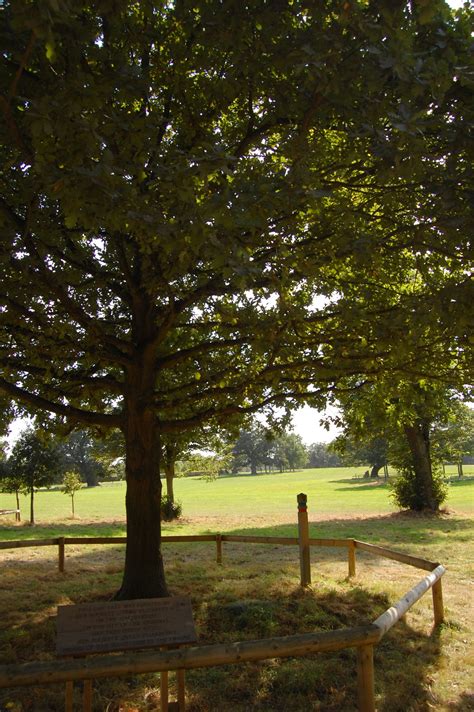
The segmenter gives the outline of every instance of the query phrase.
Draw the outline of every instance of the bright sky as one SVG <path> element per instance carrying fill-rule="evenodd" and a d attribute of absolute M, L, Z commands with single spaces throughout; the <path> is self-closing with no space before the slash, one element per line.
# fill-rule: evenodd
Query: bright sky
<path fill-rule="evenodd" d="M 338 431 L 333 425 L 328 432 L 320 423 L 321 418 L 336 412 L 333 406 L 324 412 L 320 412 L 315 409 L 308 406 L 304 406 L 294 412 L 292 420 L 294 428 L 294 432 L 299 434 L 306 445 L 318 442 L 330 442 L 337 435 Z M 28 419 L 17 419 L 12 424 L 9 433 L 8 440 L 11 446 L 15 442 L 20 432 L 28 426 Z"/>
<path fill-rule="evenodd" d="M 321 418 L 337 413 L 334 407 L 329 407 L 325 412 L 320 412 L 315 409 L 308 406 L 304 406 L 293 413 L 292 421 L 294 428 L 294 432 L 301 436 L 303 442 L 307 445 L 318 442 L 329 442 L 335 438 L 338 433 L 338 429 L 332 426 L 328 432 L 320 423 Z"/>

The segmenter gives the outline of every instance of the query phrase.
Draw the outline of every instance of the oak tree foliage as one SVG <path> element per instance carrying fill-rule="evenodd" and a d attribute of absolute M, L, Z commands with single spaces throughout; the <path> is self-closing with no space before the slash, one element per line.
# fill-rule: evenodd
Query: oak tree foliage
<path fill-rule="evenodd" d="M 126 2 L 111 0 L 7 0 L 0 5 L 1 160 L 0 165 L 0 389 L 5 397 L 76 425 L 121 429 L 125 440 L 128 538 L 121 598 L 167 594 L 160 552 L 160 439 L 208 423 L 225 423 L 227 417 L 284 404 L 318 403 L 349 373 L 371 380 L 385 370 L 429 371 L 432 340 L 446 343 L 449 355 L 440 366 L 440 376 L 449 377 L 454 367 L 465 368 L 468 327 L 463 303 L 468 303 L 466 215 L 473 164 L 470 158 L 470 26 L 466 12 L 454 17 L 444 2 L 382 3 L 289 0 Z"/>

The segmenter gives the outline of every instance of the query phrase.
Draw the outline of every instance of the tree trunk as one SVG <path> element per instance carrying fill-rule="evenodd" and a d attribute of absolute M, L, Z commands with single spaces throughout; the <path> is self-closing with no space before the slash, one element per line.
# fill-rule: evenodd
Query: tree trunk
<path fill-rule="evenodd" d="M 16 499 L 16 506 L 17 512 L 15 518 L 17 522 L 21 521 L 20 506 L 19 491 L 17 490 L 15 491 Z"/>
<path fill-rule="evenodd" d="M 419 504 L 416 509 L 421 510 L 425 509 L 433 511 L 438 511 L 439 507 L 435 496 L 433 483 L 430 451 L 429 430 L 429 423 L 424 420 L 420 420 L 412 425 L 406 425 L 404 429 L 409 445 L 412 457 L 417 489 Z"/>
<path fill-rule="evenodd" d="M 165 456 L 164 461 L 166 482 L 166 486 L 167 496 L 170 501 L 174 503 L 174 481 L 175 473 L 176 451 L 176 446 L 167 444 L 165 448 Z"/>
<path fill-rule="evenodd" d="M 127 402 L 127 422 L 124 431 L 126 455 L 126 473 L 127 491 L 126 495 L 127 539 L 124 574 L 121 588 L 114 597 L 118 600 L 161 597 L 168 596 L 161 553 L 161 533 L 160 510 L 161 496 L 159 435 L 152 406 L 147 408 L 140 398 L 133 399 L 129 398 Z"/>
<path fill-rule="evenodd" d="M 463 477 L 463 464 L 462 460 L 459 460 L 457 465 L 458 471 L 458 477 L 461 478 Z"/>
<path fill-rule="evenodd" d="M 72 509 L 72 517 L 73 519 L 75 515 L 74 506 L 74 493 L 71 497 Z"/>
<path fill-rule="evenodd" d="M 30 486 L 30 525 L 34 525 L 35 524 L 34 515 L 34 486 Z"/>
<path fill-rule="evenodd" d="M 377 465 L 373 465 L 370 472 L 370 477 L 373 478 L 378 478 L 379 476 L 379 474 L 378 474 L 382 466 L 383 465 L 375 464 Z"/>

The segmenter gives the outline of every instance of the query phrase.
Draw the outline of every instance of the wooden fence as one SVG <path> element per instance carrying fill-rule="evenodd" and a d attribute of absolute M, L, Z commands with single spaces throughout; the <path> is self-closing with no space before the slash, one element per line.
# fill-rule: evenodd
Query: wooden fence
<path fill-rule="evenodd" d="M 0 509 L 0 516 L 5 515 L 15 514 L 15 521 L 20 522 L 21 520 L 21 514 L 20 509 Z"/>
<path fill-rule="evenodd" d="M 435 625 L 442 623 L 444 618 L 441 578 L 446 571 L 442 565 L 404 553 L 352 539 L 309 538 L 307 526 L 303 522 L 298 537 L 280 537 L 216 534 L 201 535 L 163 536 L 162 542 L 216 542 L 216 562 L 222 564 L 224 543 L 264 544 L 300 547 L 300 579 L 302 587 L 308 585 L 310 573 L 309 547 L 346 547 L 348 554 L 348 575 L 354 577 L 356 570 L 356 551 L 361 550 L 375 556 L 391 559 L 430 572 L 373 623 L 357 627 L 327 632 L 319 632 L 251 641 L 190 647 L 166 651 L 116 654 L 112 656 L 99 655 L 92 658 L 59 660 L 0 666 L 0 686 L 5 688 L 130 675 L 134 674 L 180 670 L 231 664 L 274 658 L 302 656 L 319 652 L 355 648 L 357 653 L 358 709 L 362 712 L 375 712 L 374 673 L 373 651 L 378 642 L 425 593 L 432 589 L 434 620 Z M 1 542 L 0 549 L 51 546 L 58 546 L 58 567 L 62 573 L 65 569 L 65 552 L 68 545 L 126 544 L 126 537 L 61 537 L 57 538 Z"/>

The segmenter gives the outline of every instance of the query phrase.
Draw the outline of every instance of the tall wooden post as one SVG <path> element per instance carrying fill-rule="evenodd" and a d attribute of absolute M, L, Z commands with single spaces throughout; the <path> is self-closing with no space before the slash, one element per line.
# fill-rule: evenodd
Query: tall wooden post
<path fill-rule="evenodd" d="M 444 620 L 444 609 L 442 589 L 442 585 L 441 578 L 433 584 L 432 591 L 434 614 L 434 621 L 436 626 L 441 624 Z"/>
<path fill-rule="evenodd" d="M 59 572 L 64 572 L 65 566 L 65 541 L 64 537 L 60 537 L 58 540 L 58 564 Z"/>
<path fill-rule="evenodd" d="M 303 493 L 297 494 L 298 512 L 298 527 L 299 543 L 300 565 L 300 580 L 301 586 L 305 587 L 311 583 L 310 545 L 309 544 L 309 532 L 307 508 L 307 495 Z"/>
<path fill-rule="evenodd" d="M 358 706 L 359 712 L 375 712 L 374 672 L 373 649 L 372 645 L 357 646 L 357 667 L 358 689 Z"/>
<path fill-rule="evenodd" d="M 216 556 L 217 564 L 222 564 L 222 541 L 221 534 L 216 534 Z"/>

